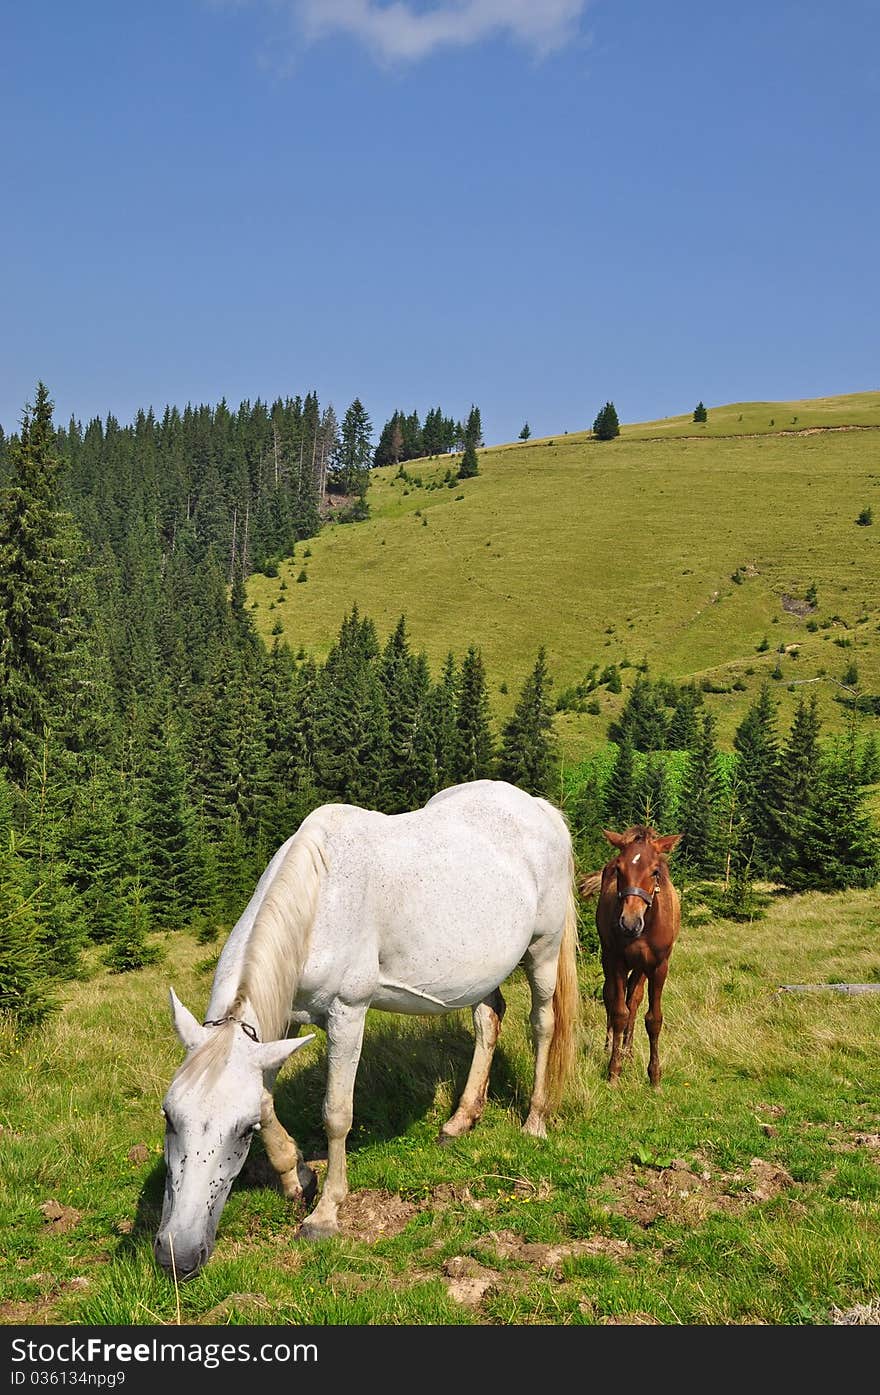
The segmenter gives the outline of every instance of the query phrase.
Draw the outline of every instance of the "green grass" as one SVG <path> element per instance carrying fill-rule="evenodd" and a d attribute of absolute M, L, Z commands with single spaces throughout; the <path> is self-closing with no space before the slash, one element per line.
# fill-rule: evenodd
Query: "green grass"
<path fill-rule="evenodd" d="M 880 500 L 880 433 L 872 430 L 813 430 L 817 427 L 880 426 L 880 394 L 870 393 L 807 402 L 738 404 L 710 409 L 706 427 L 695 426 L 688 416 L 623 428 L 619 440 L 600 444 L 584 433 L 483 450 L 477 479 L 431 489 L 458 458 L 408 462 L 407 472 L 422 479 L 421 488 L 396 479 L 393 467 L 374 472 L 367 522 L 328 526 L 273 577 L 253 576 L 247 589 L 257 627 L 269 641 L 277 624 L 288 643 L 323 659 L 352 603 L 374 619 L 383 639 L 405 612 L 414 646 L 425 649 L 435 673 L 450 648 L 459 658 L 472 641 L 482 649 L 498 720 L 507 714 L 543 642 L 558 690 L 579 680 L 592 663 L 648 660 L 653 674 L 745 688 L 709 696 L 726 743 L 759 685 L 780 661 L 784 677 L 775 683 L 785 721 L 805 680 L 815 679 L 825 723 L 842 724 L 838 682 L 849 659 L 857 661 L 861 691 L 880 693 L 880 526 L 860 527 L 854 522 L 862 509 Z M 600 745 L 621 699 L 601 693 L 599 715 L 561 714 L 557 723 L 566 757 L 575 759 Z M 818 587 L 818 609 L 809 617 L 787 612 L 782 597 L 802 598 L 812 582 Z M 304 568 L 308 584 L 291 585 Z M 778 649 L 797 644 L 797 658 Z"/>
<path fill-rule="evenodd" d="M 779 984 L 877 980 L 878 909 L 872 892 L 775 898 L 760 923 L 686 925 L 676 949 L 664 1001 L 663 1088 L 656 1094 L 645 1084 L 646 1040 L 640 1021 L 635 1054 L 616 1092 L 604 1084 L 604 1025 L 596 963 L 582 955 L 584 1034 L 575 1080 L 547 1141 L 522 1136 L 531 1072 L 525 985 L 517 974 L 504 989 L 509 1002 L 485 1116 L 473 1134 L 441 1149 L 434 1140 L 466 1075 L 472 1043 L 469 1013 L 432 1021 L 370 1013 L 348 1154 L 353 1213 L 372 1199 L 377 1215 L 404 1206 L 400 1224 L 372 1241 L 356 1228 L 316 1247 L 295 1239 L 297 1214 L 268 1182 L 259 1142 L 223 1213 L 216 1251 L 202 1275 L 178 1290 L 155 1266 L 150 1251 L 163 1189 L 161 1098 L 181 1055 L 167 1015 L 168 980 L 197 1013 L 207 1001 L 212 967 L 189 936 L 165 934 L 166 965 L 123 976 L 103 972 L 65 989 L 65 1009 L 24 1046 L 6 1041 L 0 1096 L 0 1228 L 3 1238 L 0 1321 L 11 1324 L 170 1324 L 182 1322 L 231 1323 L 553 1324 L 654 1321 L 664 1324 L 817 1324 L 880 1295 L 880 996 L 777 994 Z M 313 1158 L 324 1146 L 320 1111 L 325 1076 L 322 1034 L 284 1069 L 276 1093 L 279 1113 Z M 492 1277 L 477 1307 L 458 1303 L 449 1290 L 455 1264 Z M 60 1232 L 39 1210 L 50 1199 L 79 1214 Z M 564 1248 L 547 1262 L 546 1246 Z"/>

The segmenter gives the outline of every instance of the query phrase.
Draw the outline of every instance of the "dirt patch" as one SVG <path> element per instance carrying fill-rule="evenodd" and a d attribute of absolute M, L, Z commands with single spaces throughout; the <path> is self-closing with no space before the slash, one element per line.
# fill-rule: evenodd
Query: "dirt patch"
<path fill-rule="evenodd" d="M 446 1260 L 443 1265 L 443 1272 L 447 1279 L 447 1293 L 452 1300 L 468 1307 L 474 1308 L 479 1307 L 485 1297 L 497 1288 L 501 1280 L 501 1275 L 496 1271 L 484 1267 L 471 1257 L 463 1256 L 455 1256 Z"/>
<path fill-rule="evenodd" d="M 242 1317 L 268 1312 L 270 1306 L 265 1296 L 255 1293 L 233 1293 L 202 1315 L 198 1320 L 199 1324 L 211 1325 L 225 1323 L 234 1315 Z"/>
<path fill-rule="evenodd" d="M 137 1165 L 141 1165 L 148 1161 L 150 1154 L 149 1148 L 144 1143 L 138 1143 L 131 1148 L 127 1154 L 127 1160 Z"/>
<path fill-rule="evenodd" d="M 350 1194 L 339 1207 L 339 1225 L 341 1234 L 372 1244 L 379 1239 L 399 1234 L 421 1208 L 391 1192 L 365 1190 Z"/>
<path fill-rule="evenodd" d="M 858 1304 L 846 1310 L 842 1310 L 833 1306 L 830 1312 L 833 1325 L 880 1325 L 880 1298 L 874 1298 L 865 1304 Z"/>
<path fill-rule="evenodd" d="M 817 606 L 804 598 L 783 594 L 781 598 L 781 604 L 784 611 L 798 616 L 802 618 L 810 615 L 816 610 Z"/>
<path fill-rule="evenodd" d="M 599 1235 L 586 1239 L 553 1244 L 525 1241 L 513 1231 L 504 1230 L 499 1232 L 491 1232 L 487 1238 L 494 1248 L 499 1257 L 548 1272 L 561 1279 L 563 1275 L 562 1265 L 565 1259 L 587 1255 L 604 1255 L 622 1259 L 630 1249 L 629 1242 Z"/>
<path fill-rule="evenodd" d="M 707 1170 L 695 1172 L 674 1168 L 653 1169 L 632 1166 L 623 1176 L 613 1179 L 610 1187 L 615 1195 L 608 1210 L 625 1216 L 646 1228 L 661 1219 L 671 1219 L 679 1223 L 700 1224 L 713 1210 L 738 1214 L 752 1204 L 768 1200 L 795 1186 L 793 1178 L 781 1167 L 760 1158 L 753 1158 L 747 1171 L 713 1174 Z"/>
<path fill-rule="evenodd" d="M 836 1152 L 850 1153 L 864 1149 L 872 1153 L 880 1153 L 880 1132 L 844 1130 L 838 1126 L 835 1133 L 829 1140 L 829 1146 Z"/>
<path fill-rule="evenodd" d="M 81 1213 L 74 1208 L 64 1206 L 54 1199 L 50 1199 L 43 1203 L 39 1208 L 47 1224 L 57 1233 L 64 1233 L 72 1229 L 78 1224 L 82 1217 Z"/>

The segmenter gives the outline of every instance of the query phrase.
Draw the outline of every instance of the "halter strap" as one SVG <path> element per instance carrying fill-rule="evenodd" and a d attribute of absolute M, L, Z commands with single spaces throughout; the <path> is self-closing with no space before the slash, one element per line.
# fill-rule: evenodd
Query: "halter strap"
<path fill-rule="evenodd" d="M 650 894 L 639 887 L 635 886 L 629 886 L 622 891 L 618 891 L 618 899 L 622 900 L 632 896 L 640 897 L 650 908 L 653 905 L 654 893 Z"/>
<path fill-rule="evenodd" d="M 258 1043 L 260 1039 L 254 1026 L 237 1018 L 232 1015 L 229 1015 L 221 1019 L 203 1021 L 203 1025 L 207 1027 L 224 1025 L 231 1021 L 237 1023 L 251 1040 Z"/>

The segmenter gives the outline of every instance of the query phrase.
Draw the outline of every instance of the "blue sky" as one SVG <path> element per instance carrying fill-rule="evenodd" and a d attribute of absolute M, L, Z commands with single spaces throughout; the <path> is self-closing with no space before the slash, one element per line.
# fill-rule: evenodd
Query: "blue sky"
<path fill-rule="evenodd" d="M 526 419 L 536 436 L 586 428 L 608 397 L 626 422 L 692 410 L 694 403 L 810 396 L 878 388 L 880 8 L 873 0 L 742 0 L 722 6 L 687 0 L 236 0 L 37 0 L 3 7 L 0 27 L 0 424 L 14 430 L 38 378 L 49 384 L 59 421 L 113 413 L 125 422 L 142 406 L 317 393 L 341 412 L 359 395 L 378 429 L 396 406 L 461 414 L 478 402 L 488 442 L 513 439 Z"/>

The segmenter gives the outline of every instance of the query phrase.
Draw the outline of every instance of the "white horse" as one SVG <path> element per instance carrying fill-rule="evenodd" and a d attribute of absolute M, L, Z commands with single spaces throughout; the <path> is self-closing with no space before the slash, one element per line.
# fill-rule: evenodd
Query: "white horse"
<path fill-rule="evenodd" d="M 443 790 L 418 811 L 390 816 L 349 805 L 325 805 L 311 813 L 271 860 L 220 956 L 203 1025 L 170 992 L 174 1025 L 187 1054 L 164 1097 L 166 1196 L 154 1248 L 160 1265 L 180 1277 L 196 1273 L 211 1254 L 221 1211 L 257 1129 L 288 1198 L 308 1202 L 317 1192 L 317 1178 L 274 1112 L 272 1089 L 283 1061 L 315 1036 L 284 1038 L 303 1024 L 317 1024 L 327 1032 L 328 1066 L 323 1114 L 328 1142 L 328 1171 L 318 1204 L 300 1227 L 301 1236 L 320 1239 L 338 1231 L 338 1207 L 348 1193 L 345 1146 L 352 1119 L 353 1092 L 368 1007 L 407 1014 L 441 1014 L 472 1006 L 476 1041 L 472 1064 L 459 1105 L 440 1133 L 443 1141 L 470 1131 L 484 1110 L 491 1061 L 505 1005 L 498 986 L 522 963 L 530 985 L 535 1074 L 525 1132 L 541 1138 L 574 1058 L 580 1003 L 576 973 L 576 919 L 571 838 L 563 816 L 552 805 L 504 782 L 481 780 Z"/>

